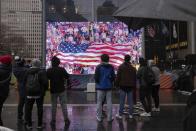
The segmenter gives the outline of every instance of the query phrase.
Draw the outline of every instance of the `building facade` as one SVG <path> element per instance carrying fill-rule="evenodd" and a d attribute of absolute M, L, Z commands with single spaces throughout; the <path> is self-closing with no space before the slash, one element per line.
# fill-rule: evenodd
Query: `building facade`
<path fill-rule="evenodd" d="M 13 35 L 21 36 L 24 40 L 22 44 L 24 44 L 23 48 L 19 51 L 20 55 L 22 55 L 26 58 L 37 58 L 41 59 L 42 45 L 42 0 L 1 0 L 1 20 L 2 24 L 7 26 L 9 28 L 7 37 L 13 37 Z"/>

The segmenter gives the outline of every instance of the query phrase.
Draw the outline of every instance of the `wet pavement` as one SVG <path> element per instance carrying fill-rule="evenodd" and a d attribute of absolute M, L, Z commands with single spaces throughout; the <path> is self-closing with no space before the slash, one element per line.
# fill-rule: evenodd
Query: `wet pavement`
<path fill-rule="evenodd" d="M 77 91 L 73 90 L 75 91 L 67 91 L 67 103 L 70 104 L 95 104 L 96 102 L 96 93 L 86 93 L 86 91 Z M 160 103 L 162 104 L 166 103 L 167 104 L 182 103 L 186 103 L 186 101 L 188 97 L 180 94 L 179 92 L 171 90 L 172 89 L 162 89 L 160 92 Z M 16 89 L 11 89 L 10 92 L 8 99 L 6 100 L 6 104 L 17 104 L 17 91 L 14 90 Z M 113 104 L 119 104 L 119 93 L 116 89 L 112 94 L 112 98 Z M 44 104 L 50 104 L 50 94 L 48 90 L 46 93 L 45 100 Z M 137 98 L 139 102 L 138 94 L 137 92 Z"/>
<path fill-rule="evenodd" d="M 97 122 L 95 115 L 96 115 L 95 93 L 87 94 L 82 91 L 69 91 L 67 96 L 68 100 L 68 110 L 69 116 L 71 123 L 68 129 L 64 129 L 64 122 L 62 112 L 60 107 L 58 107 L 57 114 L 56 128 L 52 130 L 50 126 L 51 114 L 50 100 L 48 95 L 46 96 L 44 108 L 44 115 L 43 120 L 45 124 L 43 131 L 102 131 L 182 131 L 182 122 L 184 114 L 185 104 L 187 97 L 182 95 L 177 92 L 173 92 L 172 90 L 161 90 L 160 96 L 161 106 L 161 110 L 159 113 L 153 112 L 152 117 L 140 117 L 137 115 L 134 116 L 134 119 L 130 119 L 126 118 L 127 116 L 123 116 L 123 120 L 119 120 L 115 119 L 112 123 L 108 123 L 106 119 L 104 119 L 103 122 Z M 5 126 L 15 130 L 21 131 L 25 131 L 24 124 L 17 124 L 17 101 L 14 90 L 12 90 L 10 95 L 4 107 L 2 116 L 4 121 Z M 118 92 L 114 90 L 113 95 L 113 117 L 118 111 Z M 36 127 L 37 125 L 37 116 L 36 109 L 34 106 L 33 115 L 33 131 L 37 131 Z"/>

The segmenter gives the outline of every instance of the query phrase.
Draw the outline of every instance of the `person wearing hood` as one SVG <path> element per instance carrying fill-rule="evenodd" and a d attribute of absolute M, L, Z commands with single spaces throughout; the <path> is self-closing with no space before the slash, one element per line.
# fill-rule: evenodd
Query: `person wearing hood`
<path fill-rule="evenodd" d="M 129 118 L 131 119 L 133 118 L 132 113 L 133 115 L 133 90 L 136 86 L 136 69 L 132 66 L 130 61 L 131 59 L 130 55 L 125 55 L 124 62 L 124 63 L 120 65 L 117 72 L 116 85 L 116 86 L 120 88 L 120 106 L 119 113 L 115 115 L 118 119 L 122 119 L 123 112 L 125 101 L 126 96 L 127 94 L 127 99 L 129 106 Z"/>
<path fill-rule="evenodd" d="M 59 98 L 63 114 L 64 118 L 65 126 L 65 128 L 69 127 L 70 121 L 68 117 L 67 105 L 66 94 L 64 83 L 67 81 L 68 85 L 69 83 L 69 75 L 65 69 L 61 67 L 59 67 L 60 61 L 60 59 L 55 56 L 54 56 L 51 61 L 52 63 L 52 67 L 47 70 L 47 74 L 48 78 L 50 81 L 50 89 L 51 95 L 52 113 L 52 119 L 50 123 L 52 128 L 55 128 L 56 126 L 56 114 L 57 104 L 58 98 Z"/>
<path fill-rule="evenodd" d="M 153 110 L 151 111 L 159 112 L 160 111 L 159 102 L 159 96 L 160 82 L 160 70 L 156 65 L 153 60 L 149 60 L 149 65 L 153 72 L 154 72 L 155 78 L 155 82 L 152 86 L 152 97 L 154 101 L 155 107 L 151 109 Z"/>
<path fill-rule="evenodd" d="M 1 117 L 3 105 L 8 96 L 9 92 L 9 87 L 11 78 L 12 70 L 12 59 L 10 55 L 2 55 L 4 56 L 0 56 L 0 126 L 3 126 L 3 122 Z"/>
<path fill-rule="evenodd" d="M 42 118 L 43 120 L 43 104 L 44 100 L 45 92 L 48 88 L 48 81 L 46 71 L 40 69 L 41 65 L 41 61 L 37 59 L 34 59 L 32 62 L 32 67 L 27 70 L 24 77 L 25 78 L 24 81 L 26 98 L 25 109 L 25 116 L 26 128 L 28 129 L 32 129 L 32 111 L 33 105 L 36 101 L 37 106 L 38 116 L 38 124 L 37 129 L 42 129 L 43 127 Z"/>
<path fill-rule="evenodd" d="M 22 122 L 23 122 L 23 111 L 25 103 L 26 96 L 25 95 L 24 77 L 27 70 L 27 68 L 23 65 L 25 64 L 25 60 L 18 57 L 15 57 L 15 66 L 13 68 L 13 73 L 17 80 L 17 89 L 19 93 L 18 111 L 18 115 L 17 118 L 19 123 Z"/>
<path fill-rule="evenodd" d="M 139 83 L 140 87 L 139 90 L 139 94 L 140 100 L 143 106 L 145 112 L 141 113 L 140 116 L 149 117 L 151 116 L 152 107 L 151 96 L 152 90 L 152 86 L 151 84 L 149 85 L 146 80 L 147 78 L 146 74 L 149 74 L 147 73 L 149 69 L 150 70 L 147 65 L 147 61 L 146 60 L 142 58 L 141 60 L 140 58 L 139 64 L 140 62 L 140 66 L 137 72 L 137 78 L 139 79 Z"/>
<path fill-rule="evenodd" d="M 115 79 L 115 74 L 114 67 L 110 64 L 109 63 L 109 56 L 107 54 L 103 54 L 102 56 L 101 54 L 101 64 L 100 64 L 96 67 L 95 74 L 95 79 L 97 94 L 97 115 L 96 115 L 98 122 L 101 122 L 102 120 L 102 104 L 106 96 L 107 108 L 107 121 L 110 122 L 113 120 L 112 115 L 112 91 L 113 83 Z"/>

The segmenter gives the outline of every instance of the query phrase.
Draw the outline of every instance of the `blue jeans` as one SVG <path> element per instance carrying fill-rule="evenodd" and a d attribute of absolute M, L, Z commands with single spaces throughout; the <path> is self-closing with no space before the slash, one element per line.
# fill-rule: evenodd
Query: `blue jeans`
<path fill-rule="evenodd" d="M 102 116 L 102 104 L 106 96 L 107 108 L 107 119 L 108 121 L 112 120 L 112 91 L 108 90 L 110 91 L 107 91 L 97 90 L 97 116 L 100 120 Z"/>
<path fill-rule="evenodd" d="M 120 90 L 120 104 L 119 115 L 122 115 L 123 113 L 125 102 L 126 95 L 127 95 L 127 99 L 129 107 L 129 114 L 132 115 L 133 111 L 133 96 L 132 91 L 124 92 L 126 91 Z"/>
<path fill-rule="evenodd" d="M 52 121 L 56 121 L 56 115 L 57 105 L 58 97 L 61 105 L 61 106 L 64 118 L 64 120 L 67 120 L 68 118 L 67 103 L 67 99 L 66 92 L 65 91 L 61 93 L 57 93 L 51 94 L 52 109 Z"/>

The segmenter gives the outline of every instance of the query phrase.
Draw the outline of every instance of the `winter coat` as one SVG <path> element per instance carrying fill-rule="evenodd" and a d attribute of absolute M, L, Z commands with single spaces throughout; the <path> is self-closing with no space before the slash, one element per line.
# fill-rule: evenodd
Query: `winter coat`
<path fill-rule="evenodd" d="M 144 73 L 146 66 L 142 66 L 138 69 L 137 76 L 137 77 L 139 80 L 140 87 L 146 87 L 147 85 L 147 84 L 144 79 Z"/>
<path fill-rule="evenodd" d="M 106 63 L 103 63 L 99 64 L 96 68 L 95 73 L 95 77 L 96 89 L 99 90 L 111 90 L 113 86 L 113 83 L 115 79 L 115 75 L 114 68 L 111 64 Z"/>
<path fill-rule="evenodd" d="M 120 65 L 117 72 L 116 85 L 116 86 L 121 88 L 122 90 L 127 91 L 131 91 L 132 89 L 132 88 L 136 87 L 136 69 L 130 64 L 132 63 L 125 62 L 124 63 Z"/>
<path fill-rule="evenodd" d="M 18 84 L 19 95 L 22 97 L 25 97 L 25 93 L 24 78 L 25 74 L 27 70 L 27 68 L 23 66 L 15 66 L 13 69 L 13 73 L 15 76 L 17 80 Z"/>
<path fill-rule="evenodd" d="M 46 91 L 48 88 L 48 80 L 46 72 L 44 69 L 36 68 L 29 68 L 26 72 L 24 78 L 25 78 L 24 81 L 24 85 L 22 86 L 25 86 L 25 93 L 27 97 L 28 95 L 28 93 L 26 87 L 28 75 L 38 73 L 38 79 L 40 84 L 41 90 L 41 95 L 39 96 L 44 96 Z"/>
<path fill-rule="evenodd" d="M 52 94 L 55 93 L 61 93 L 65 91 L 65 82 L 66 80 L 69 85 L 69 75 L 65 69 L 61 67 L 56 66 L 51 68 L 50 67 L 47 71 L 47 74 L 48 78 L 50 81 L 50 91 Z"/>
<path fill-rule="evenodd" d="M 4 97 L 4 98 L 8 96 L 9 92 L 9 88 L 12 72 L 12 66 L 10 65 L 0 64 L 0 97 Z"/>
<path fill-rule="evenodd" d="M 160 70 L 157 66 L 153 65 L 154 66 L 151 66 L 152 71 L 154 72 L 155 78 L 155 83 L 152 85 L 160 85 Z"/>

